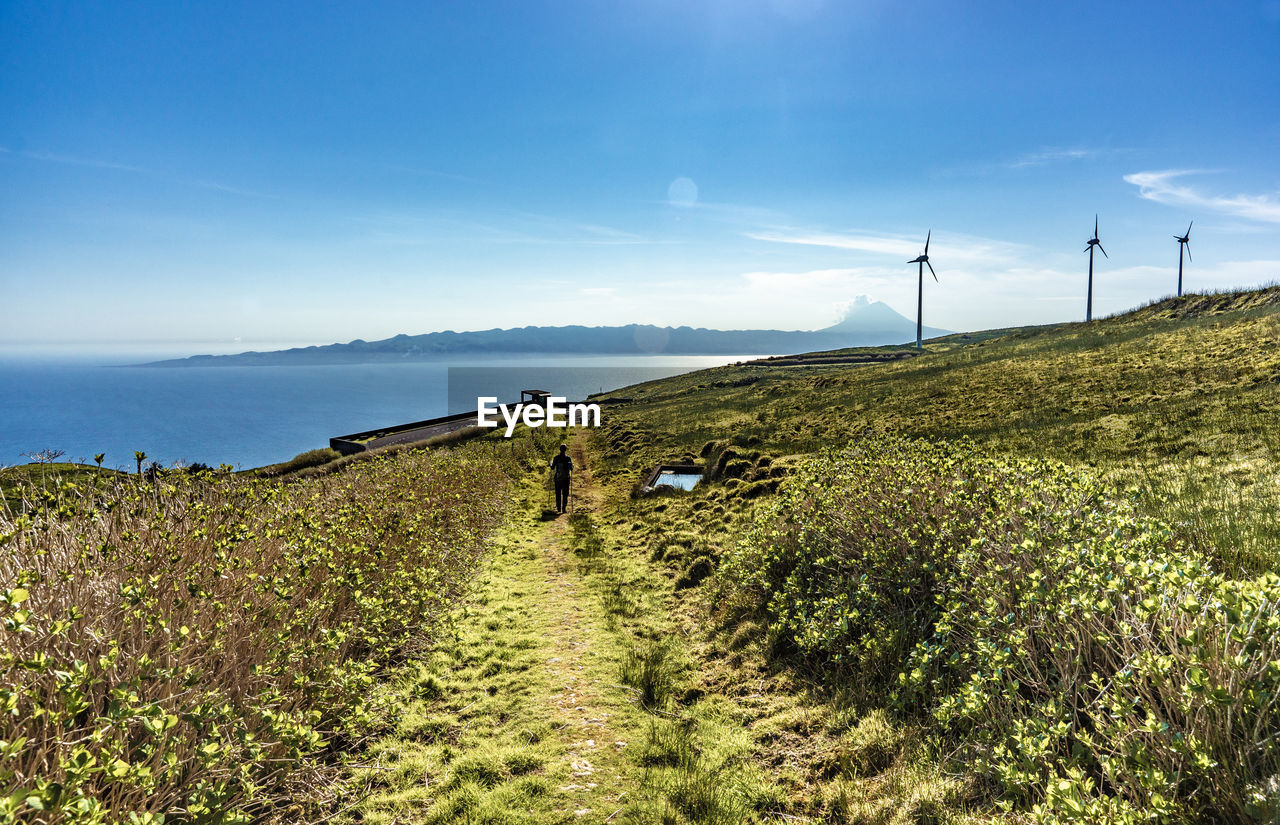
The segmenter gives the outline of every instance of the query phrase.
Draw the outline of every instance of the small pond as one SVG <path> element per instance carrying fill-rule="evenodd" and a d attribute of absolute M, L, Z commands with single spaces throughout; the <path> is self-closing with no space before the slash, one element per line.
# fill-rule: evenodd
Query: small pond
<path fill-rule="evenodd" d="M 702 474 L 698 472 L 683 472 L 668 470 L 661 470 L 651 486 L 668 486 L 683 490 L 692 490 L 696 484 L 702 480 Z"/>

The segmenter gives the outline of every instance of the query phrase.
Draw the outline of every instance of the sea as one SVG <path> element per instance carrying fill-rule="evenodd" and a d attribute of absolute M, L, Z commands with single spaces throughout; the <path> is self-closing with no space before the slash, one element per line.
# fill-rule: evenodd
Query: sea
<path fill-rule="evenodd" d="M 573 401 L 642 382 L 761 356 L 630 356 L 466 355 L 387 363 L 281 366 L 164 367 L 139 365 L 143 361 L 194 354 L 190 351 L 77 353 L 0 349 L 0 466 L 28 463 L 36 454 L 62 451 L 61 461 L 92 462 L 94 454 L 105 453 L 104 467 L 133 469 L 135 450 L 164 466 L 201 462 L 215 467 L 224 463 L 243 469 L 284 461 L 303 451 L 328 446 L 328 438 L 474 410 L 477 396 L 486 395 L 507 402 L 518 401 L 521 389 L 544 389 Z"/>

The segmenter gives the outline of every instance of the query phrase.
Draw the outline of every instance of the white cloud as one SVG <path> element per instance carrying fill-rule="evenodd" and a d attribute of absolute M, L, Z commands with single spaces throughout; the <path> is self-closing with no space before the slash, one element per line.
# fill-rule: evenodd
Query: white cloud
<path fill-rule="evenodd" d="M 927 325 L 964 331 L 1082 319 L 1085 307 L 1087 276 L 1083 259 L 1078 267 L 1037 264 L 1029 255 L 1020 260 L 1005 261 L 992 265 L 956 265 L 940 271 L 936 285 L 925 273 L 925 315 Z M 917 282 L 916 268 L 903 265 L 816 269 L 799 271 L 751 271 L 740 275 L 748 289 L 738 291 L 745 313 L 767 303 L 776 315 L 810 319 L 809 328 L 823 325 L 816 315 L 816 307 L 829 308 L 834 318 L 856 295 L 867 294 L 892 306 L 902 314 L 914 319 Z M 1167 297 L 1176 291 L 1176 258 L 1167 265 L 1138 265 L 1111 267 L 1110 262 L 1100 262 L 1094 271 L 1094 317 L 1126 311 L 1155 299 Z M 1184 285 L 1189 292 L 1249 288 L 1280 279 L 1280 261 L 1272 260 L 1223 261 L 1210 266 L 1187 264 Z"/>
<path fill-rule="evenodd" d="M 915 249 L 915 243 L 900 237 L 857 235 L 846 235 L 811 232 L 788 233 L 780 232 L 748 232 L 747 236 L 757 240 L 778 243 L 816 246 L 863 251 L 878 254 L 906 255 L 919 254 Z"/>
<path fill-rule="evenodd" d="M 440 209 L 408 212 L 381 211 L 347 216 L 349 220 L 360 225 L 372 225 L 364 236 L 368 242 L 383 245 L 418 246 L 433 244 L 486 244 L 592 246 L 618 246 L 662 243 L 621 229 L 535 213 L 515 210 L 483 214 L 472 212 Z"/>
<path fill-rule="evenodd" d="M 1049 146 L 1022 153 L 1016 157 L 963 163 L 938 170 L 941 177 L 964 176 L 985 176 L 1010 170 L 1022 170 L 1099 160 L 1130 153 L 1135 150 L 1124 148 L 1076 146 L 1072 147 Z"/>
<path fill-rule="evenodd" d="M 1201 174 L 1206 170 L 1172 170 L 1139 172 L 1123 176 L 1125 181 L 1138 187 L 1140 197 L 1162 204 L 1202 208 L 1263 222 L 1280 223 L 1280 199 L 1273 195 L 1207 195 L 1189 186 L 1177 183 L 1177 179 L 1188 175 Z"/>
<path fill-rule="evenodd" d="M 16 152 L 7 148 L 0 148 L 6 154 L 14 154 L 28 159 L 54 163 L 144 173 L 149 173 L 150 170 L 135 166 L 112 162 L 45 152 L 24 151 L 20 150 Z"/>
<path fill-rule="evenodd" d="M 0 153 L 13 154 L 26 159 L 50 163 L 122 171 L 161 178 L 192 186 L 204 188 L 240 196 L 277 199 L 279 196 L 203 179 L 190 179 L 169 176 L 144 167 L 89 158 L 39 151 L 16 151 L 0 146 Z"/>
<path fill-rule="evenodd" d="M 899 235 L 860 233 L 834 233 L 796 229 L 745 233 L 749 237 L 766 242 L 815 246 L 858 251 L 881 255 L 902 257 L 907 261 L 923 252 L 925 238 Z M 930 241 L 930 257 L 939 261 L 996 263 L 1017 260 L 1026 250 L 1018 244 L 955 233 L 939 232 Z"/>
<path fill-rule="evenodd" d="M 1044 166 L 1055 163 L 1084 160 L 1114 153 L 1119 150 L 1080 147 L 1074 148 L 1065 148 L 1049 147 L 1038 151 L 1026 154 L 1008 163 L 1009 168 L 1023 168 Z"/>

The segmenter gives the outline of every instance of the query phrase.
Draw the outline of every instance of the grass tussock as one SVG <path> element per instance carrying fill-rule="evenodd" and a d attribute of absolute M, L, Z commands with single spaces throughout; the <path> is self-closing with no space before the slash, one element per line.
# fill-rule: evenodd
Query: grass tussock
<path fill-rule="evenodd" d="M 587 512 L 580 511 L 572 514 L 569 518 L 569 525 L 571 530 L 573 551 L 580 559 L 589 560 L 599 559 L 605 553 L 605 544 L 599 528 Z"/>
<path fill-rule="evenodd" d="M 660 711 L 669 705 L 676 691 L 677 680 L 681 669 L 675 658 L 671 644 L 661 641 L 649 641 L 636 643 L 627 653 L 621 665 L 619 674 L 622 683 L 635 689 L 642 705 L 646 710 Z"/>
<path fill-rule="evenodd" d="M 749 735 L 735 720 L 725 715 L 723 707 L 715 703 L 691 707 L 677 717 L 653 719 L 638 760 L 645 772 L 645 785 L 654 792 L 652 798 L 628 810 L 626 822 L 724 825 L 776 821 L 777 813 L 788 806 L 785 790 L 770 779 L 751 759 L 752 745 Z"/>

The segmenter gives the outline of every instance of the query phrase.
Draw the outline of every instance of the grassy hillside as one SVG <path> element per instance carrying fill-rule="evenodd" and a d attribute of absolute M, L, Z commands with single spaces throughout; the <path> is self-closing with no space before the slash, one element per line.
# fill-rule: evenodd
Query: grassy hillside
<path fill-rule="evenodd" d="M 1280 286 L 1262 292 L 1182 297 L 1099 322 L 1008 330 L 974 341 L 958 335 L 927 342 L 921 357 L 863 366 L 773 366 L 764 361 L 689 374 L 620 391 L 631 400 L 613 413 L 647 427 L 669 446 L 695 447 L 732 429 L 759 437 L 765 445 L 807 452 L 870 427 L 900 430 L 921 436 L 971 437 L 999 442 L 1007 451 L 1059 457 L 1069 461 L 1114 462 L 1142 458 L 1270 455 L 1280 443 L 1274 424 L 1280 401 Z"/>
<path fill-rule="evenodd" d="M 1098 322 L 1007 330 L 931 341 L 919 356 L 852 365 L 824 353 L 706 371 L 619 390 L 597 441 L 598 469 L 619 503 L 608 537 L 666 572 L 709 673 L 708 694 L 735 692 L 766 673 L 790 673 L 804 710 L 760 678 L 757 703 L 741 714 L 758 763 L 776 765 L 783 751 L 784 817 L 841 822 L 912 822 L 999 818 L 1039 822 L 1270 821 L 1280 807 L 1274 783 L 1280 673 L 1274 666 L 1280 579 L 1252 572 L 1277 568 L 1280 381 L 1280 288 L 1169 300 Z M 654 461 L 701 460 L 706 481 L 689 494 L 638 495 L 637 483 Z"/>
<path fill-rule="evenodd" d="M 121 474 L 77 466 L 30 466 L 0 471 L 0 700 L 0 823 L 331 822 L 665 823 L 1268 822 L 1280 814 L 1280 576 L 1279 499 L 1280 288 L 1166 301 L 1095 323 L 997 330 L 932 340 L 920 354 L 904 346 L 788 356 L 665 379 L 612 393 L 601 430 L 466 434 L 475 440 L 335 459 L 323 449 L 257 473 Z M 545 462 L 567 434 L 577 468 L 571 518 L 550 511 Z M 638 489 L 656 461 L 700 462 L 705 480 L 689 493 Z"/>
<path fill-rule="evenodd" d="M 1154 506 L 1179 508 L 1178 521 L 1196 543 L 1219 554 L 1227 566 L 1248 571 L 1272 567 L 1280 533 L 1274 514 L 1280 495 L 1276 480 L 1280 438 L 1280 286 L 1258 291 L 1170 299 L 1106 320 L 943 337 L 927 343 L 923 355 L 882 363 L 831 366 L 821 358 L 751 362 L 630 387 L 614 395 L 628 400 L 610 407 L 611 440 L 604 446 L 616 460 L 638 472 L 655 461 L 697 455 L 710 441 L 730 439 L 739 452 L 768 456 L 771 462 L 844 444 L 869 432 L 890 432 L 933 439 L 969 438 L 1004 455 L 1045 457 L 1098 468 L 1128 483 L 1141 484 Z"/>

